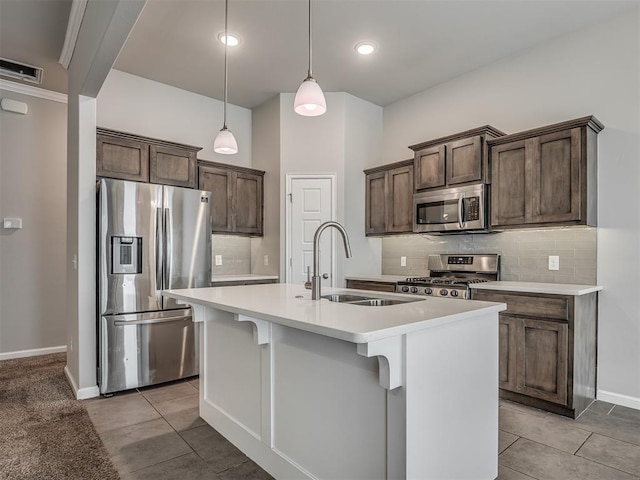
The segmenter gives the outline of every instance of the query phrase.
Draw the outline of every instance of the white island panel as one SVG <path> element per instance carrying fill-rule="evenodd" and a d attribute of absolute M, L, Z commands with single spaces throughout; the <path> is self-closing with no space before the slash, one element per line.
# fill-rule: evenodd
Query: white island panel
<path fill-rule="evenodd" d="M 346 478 L 356 480 L 382 479 L 386 477 L 386 390 L 378 385 L 378 360 L 359 356 L 351 343 L 285 327 L 274 329 L 273 351 L 274 448 L 306 470 L 312 477 L 326 479 Z"/>
<path fill-rule="evenodd" d="M 497 474 L 498 403 L 498 312 L 505 308 L 504 304 L 445 299 L 438 299 L 381 307 L 370 307 L 309 300 L 300 286 L 278 285 L 175 290 L 164 293 L 192 305 L 195 321 L 203 323 L 200 390 L 200 415 L 205 420 L 275 478 L 338 479 L 460 479 L 495 478 Z"/>

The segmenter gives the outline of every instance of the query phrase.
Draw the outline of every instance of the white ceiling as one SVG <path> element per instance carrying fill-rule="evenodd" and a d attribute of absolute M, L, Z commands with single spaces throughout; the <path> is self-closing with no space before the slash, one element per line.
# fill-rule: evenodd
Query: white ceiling
<path fill-rule="evenodd" d="M 324 91 L 343 91 L 383 106 L 557 36 L 571 32 L 632 7 L 638 1 L 582 0 L 313 0 L 313 74 Z M 218 99 L 223 99 L 223 46 L 215 38 L 224 28 L 224 0 L 149 0 L 113 68 Z M 294 92 L 307 73 L 307 0 L 229 0 L 229 31 L 241 35 L 242 45 L 229 50 L 229 103 L 253 108 L 280 92 Z M 375 54 L 365 58 L 356 54 L 353 46 L 360 40 L 372 40 L 380 47 Z"/>
<path fill-rule="evenodd" d="M 324 91 L 343 91 L 383 106 L 557 36 L 566 34 L 634 7 L 640 0 L 313 0 L 313 73 Z M 223 46 L 215 38 L 224 28 L 224 0 L 149 0 L 113 68 L 214 98 L 223 99 Z M 242 45 L 229 50 L 229 102 L 252 109 L 279 92 L 295 92 L 307 71 L 307 0 L 229 0 L 229 31 L 241 35 Z M 64 40 L 71 0 L 0 0 L 0 56 L 45 68 L 43 88 L 66 93 L 66 71 L 57 63 Z M 353 47 L 360 40 L 372 40 L 379 46 L 378 52 L 368 57 L 357 56 Z"/>

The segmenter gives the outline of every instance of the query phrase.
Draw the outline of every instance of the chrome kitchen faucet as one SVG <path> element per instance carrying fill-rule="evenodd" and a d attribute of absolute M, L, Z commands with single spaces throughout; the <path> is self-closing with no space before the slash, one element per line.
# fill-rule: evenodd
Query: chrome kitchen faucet
<path fill-rule="evenodd" d="M 319 274 L 319 245 L 322 232 L 326 229 L 330 227 L 336 228 L 341 233 L 344 245 L 346 257 L 351 258 L 352 256 L 347 233 L 344 227 L 336 221 L 329 221 L 320 225 L 314 234 L 313 247 L 313 275 L 310 283 L 309 281 L 305 282 L 305 288 L 312 290 L 312 300 L 319 300 L 321 297 L 321 278 Z"/>

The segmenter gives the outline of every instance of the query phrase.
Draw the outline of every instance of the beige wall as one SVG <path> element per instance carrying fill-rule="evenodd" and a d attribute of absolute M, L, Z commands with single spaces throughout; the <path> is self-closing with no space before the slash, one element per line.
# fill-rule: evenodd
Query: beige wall
<path fill-rule="evenodd" d="M 66 345 L 66 246 L 66 158 L 67 104 L 0 89 L 0 97 L 26 102 L 29 109 L 27 116 L 0 110 L 0 217 L 18 217 L 22 219 L 22 229 L 0 229 L 0 360 L 20 351 L 56 347 L 64 349 Z"/>
<path fill-rule="evenodd" d="M 599 297 L 598 365 L 598 398 L 640 408 L 640 297 L 637 292 L 640 281 L 640 215 L 637 208 L 640 203 L 640 27 L 640 6 L 624 15 L 600 21 L 597 25 L 577 31 L 532 48 L 514 57 L 502 60 L 398 102 L 385 108 L 383 150 L 387 158 L 402 157 L 409 152 L 406 146 L 446 134 L 488 124 L 507 132 L 514 132 L 593 114 L 606 126 L 599 136 L 597 259 L 597 282 L 605 288 Z"/>

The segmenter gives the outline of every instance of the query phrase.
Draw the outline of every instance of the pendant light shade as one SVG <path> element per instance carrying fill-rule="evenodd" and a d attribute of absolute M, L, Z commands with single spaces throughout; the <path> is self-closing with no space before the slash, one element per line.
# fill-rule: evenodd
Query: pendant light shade
<path fill-rule="evenodd" d="M 322 90 L 313 77 L 307 77 L 300 86 L 296 94 L 294 105 L 295 112 L 304 116 L 318 116 L 324 114 L 326 111 L 326 101 Z"/>
<path fill-rule="evenodd" d="M 222 154 L 234 154 L 238 152 L 238 148 L 236 140 L 232 132 L 225 127 L 223 127 L 219 132 L 216 137 L 214 143 L 214 152 Z"/>
<path fill-rule="evenodd" d="M 221 154 L 236 154 L 238 150 L 237 142 L 233 134 L 227 127 L 227 96 L 228 90 L 227 67 L 227 50 L 228 46 L 225 42 L 224 51 L 224 103 L 223 126 L 217 135 L 214 141 L 214 152 Z M 227 36 L 228 14 L 228 0 L 225 0 L 225 27 L 224 31 L 225 37 Z"/>
<path fill-rule="evenodd" d="M 294 109 L 296 113 L 305 116 L 318 116 L 324 114 L 327 110 L 325 97 L 320 87 L 312 75 L 312 50 L 311 7 L 311 0 L 308 0 L 308 34 L 309 56 L 308 73 L 307 77 L 302 83 L 297 91 L 294 103 Z"/>

